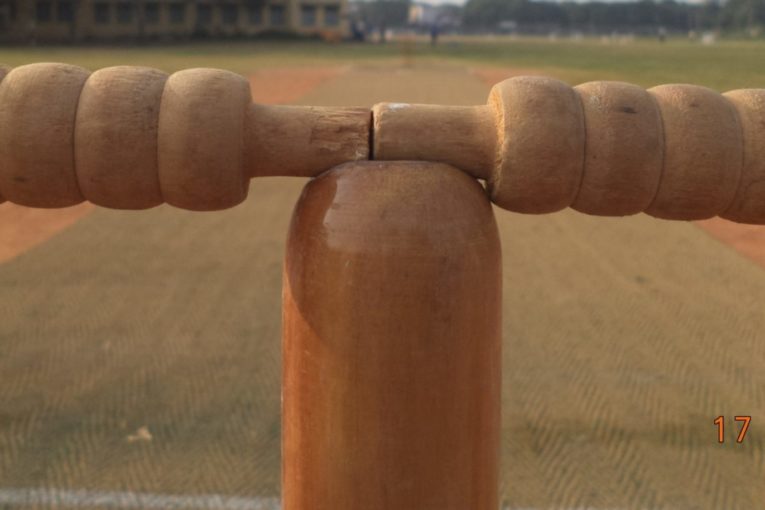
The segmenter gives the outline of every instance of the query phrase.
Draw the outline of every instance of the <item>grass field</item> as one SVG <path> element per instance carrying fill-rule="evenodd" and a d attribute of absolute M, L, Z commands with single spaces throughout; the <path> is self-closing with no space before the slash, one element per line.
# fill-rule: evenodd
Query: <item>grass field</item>
<path fill-rule="evenodd" d="M 61 233 L 0 265 L 0 508 L 110 507 L 134 493 L 191 497 L 186 507 L 222 507 L 203 495 L 249 498 L 232 502 L 230 508 L 268 508 L 279 494 L 280 268 L 289 216 L 304 182 L 296 179 L 264 178 L 252 182 L 249 200 L 235 209 L 209 214 L 188 213 L 163 206 L 144 212 L 94 210 Z M 540 218 L 497 211 L 504 265 L 502 502 L 511 509 L 747 510 L 765 508 L 765 270 L 689 223 L 663 222 L 641 215 L 625 219 L 588 217 L 569 210 Z M 285 86 L 283 67 L 310 67 L 325 74 L 293 101 L 302 104 L 367 105 L 384 100 L 454 104 L 484 103 L 489 85 L 481 76 L 540 71 L 574 83 L 595 79 L 619 79 L 647 86 L 665 82 L 692 82 L 716 88 L 765 87 L 764 43 L 726 41 L 710 48 L 684 41 L 603 44 L 599 41 L 475 41 L 461 38 L 434 48 L 419 44 L 408 58 L 400 46 L 241 43 L 145 48 L 0 48 L 0 61 L 11 66 L 36 61 L 65 61 L 93 69 L 116 64 L 148 65 L 170 71 L 193 66 L 225 67 L 266 83 L 263 98 Z M 716 444 L 715 416 L 753 415 L 746 442 L 736 445 L 731 425 L 727 444 Z M 182 507 L 178 500 L 158 499 L 157 507 Z"/>
<path fill-rule="evenodd" d="M 765 41 L 723 41 L 712 46 L 705 46 L 693 41 L 675 39 L 663 44 L 651 38 L 625 42 L 589 39 L 548 41 L 544 39 L 502 39 L 491 41 L 467 38 L 445 38 L 442 44 L 434 48 L 421 42 L 413 45 L 413 59 L 418 62 L 445 61 L 468 66 L 480 65 L 507 68 L 540 70 L 571 83 L 576 83 L 596 79 L 617 79 L 648 86 L 664 83 L 690 82 L 721 90 L 763 86 L 765 82 L 765 68 L 762 64 Z M 226 44 L 173 45 L 161 47 L 85 47 L 0 49 L 0 62 L 13 66 L 40 61 L 60 61 L 79 65 L 92 69 L 118 64 L 152 66 L 168 71 L 200 66 L 219 67 L 246 74 L 257 68 L 291 65 L 310 66 L 338 64 L 401 63 L 404 43 L 395 41 L 385 45 L 355 44 L 330 45 L 301 42 L 237 42 Z"/>

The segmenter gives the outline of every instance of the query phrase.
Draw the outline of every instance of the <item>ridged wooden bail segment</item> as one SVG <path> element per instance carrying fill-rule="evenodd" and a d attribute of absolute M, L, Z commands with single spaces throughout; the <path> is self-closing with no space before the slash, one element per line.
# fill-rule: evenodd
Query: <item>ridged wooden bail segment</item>
<path fill-rule="evenodd" d="M 121 209 L 146 209 L 163 203 L 158 174 L 157 151 L 158 125 L 161 99 L 167 74 L 151 68 L 119 66 L 102 69 L 93 73 L 88 79 L 81 93 L 75 132 L 75 165 L 80 189 L 84 197 L 92 203 L 105 207 Z"/>
<path fill-rule="evenodd" d="M 584 114 L 586 135 L 584 172 L 580 188 L 572 207 L 580 212 L 596 215 L 619 216 L 631 215 L 644 211 L 651 203 L 655 197 L 661 176 L 664 150 L 661 117 L 655 101 L 642 87 L 620 82 L 598 81 L 582 84 L 574 88 L 581 97 Z"/>
<path fill-rule="evenodd" d="M 717 92 L 706 88 L 692 85 L 662 85 L 648 90 L 656 98 L 663 119 L 665 146 L 663 172 L 657 195 L 645 212 L 659 218 L 679 220 L 695 220 L 708 218 L 721 214 L 731 205 L 738 188 L 743 162 L 743 143 L 740 124 L 733 105 Z"/>
<path fill-rule="evenodd" d="M 765 89 L 744 89 L 727 92 L 723 95 L 736 109 L 742 128 L 744 148 L 743 155 L 743 168 L 739 186 L 732 203 L 720 216 L 729 220 L 744 223 L 765 224 Z"/>
<path fill-rule="evenodd" d="M 20 205 L 44 208 L 67 207 L 84 201 L 78 185 L 74 160 L 74 135 L 76 114 L 80 93 L 89 74 L 87 70 L 72 65 L 49 63 L 40 63 L 22 66 L 11 70 L 0 83 L 0 193 L 8 200 Z"/>
<path fill-rule="evenodd" d="M 523 213 L 545 213 L 554 212 L 570 206 L 576 197 L 583 170 L 585 131 L 581 101 L 572 88 L 564 83 L 553 79 L 541 77 L 518 77 L 501 82 L 492 88 L 488 102 L 495 109 L 497 121 L 497 159 L 492 177 L 489 181 L 489 189 L 493 201 L 502 208 Z"/>
<path fill-rule="evenodd" d="M 249 177 L 244 172 L 243 155 L 246 112 L 251 101 L 249 83 L 242 76 L 226 71 L 211 69 L 189 69 L 172 74 L 165 84 L 159 116 L 158 158 L 160 188 L 166 202 L 177 207 L 193 210 L 217 210 L 232 207 L 242 202 L 247 196 Z"/>

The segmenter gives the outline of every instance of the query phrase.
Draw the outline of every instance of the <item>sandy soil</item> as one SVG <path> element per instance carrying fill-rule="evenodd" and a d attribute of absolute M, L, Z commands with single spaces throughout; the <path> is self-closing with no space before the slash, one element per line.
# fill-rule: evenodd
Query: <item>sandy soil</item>
<path fill-rule="evenodd" d="M 720 218 L 713 218 L 708 220 L 696 222 L 696 224 L 705 230 L 715 238 L 729 245 L 742 254 L 761 266 L 765 268 L 765 226 L 761 225 L 747 225 L 734 223 Z"/>
<path fill-rule="evenodd" d="M 485 83 L 490 87 L 506 79 L 518 76 L 529 76 L 546 75 L 543 71 L 533 69 L 511 68 L 506 69 L 489 67 L 479 67 L 471 69 L 471 73 Z"/>
<path fill-rule="evenodd" d="M 48 210 L 42 209 L 32 209 L 5 202 L 7 203 L 0 204 L 0 264 L 9 260 L 43 242 L 62 230 L 67 228 L 90 212 L 93 208 L 92 204 L 84 203 L 70 208 Z"/>
<path fill-rule="evenodd" d="M 44 242 L 59 232 L 69 227 L 92 210 L 94 206 L 86 203 L 70 208 L 54 210 L 31 209 L 4 202 L 0 207 L 0 264 L 7 261 Z M 250 78 L 253 101 L 271 104 L 291 103 L 323 82 L 336 76 L 347 69 L 343 67 L 313 67 L 311 68 L 281 68 L 259 71 Z"/>
<path fill-rule="evenodd" d="M 346 67 L 331 67 L 283 68 L 267 69 L 257 72 L 250 77 L 250 86 L 254 101 L 267 104 L 281 104 L 292 103 L 322 83 L 337 76 L 348 69 Z"/>

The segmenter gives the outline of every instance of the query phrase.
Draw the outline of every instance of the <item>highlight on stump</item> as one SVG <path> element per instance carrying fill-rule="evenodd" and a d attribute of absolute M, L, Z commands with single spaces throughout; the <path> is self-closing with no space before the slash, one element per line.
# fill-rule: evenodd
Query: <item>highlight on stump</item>
<path fill-rule="evenodd" d="M 92 72 L 66 64 L 32 64 L 0 72 L 0 199 L 31 207 L 65 207 L 87 200 L 107 208 L 142 209 L 166 203 L 193 211 L 230 208 L 245 200 L 250 178 L 271 175 L 314 177 L 341 163 L 362 160 L 417 160 L 447 163 L 485 182 L 492 201 L 502 208 L 523 213 L 547 213 L 570 207 L 587 214 L 621 216 L 645 212 L 660 219 L 693 220 L 718 216 L 738 222 L 765 223 L 765 89 L 736 90 L 723 94 L 695 85 L 662 85 L 647 90 L 621 82 L 590 82 L 575 87 L 544 77 L 516 77 L 493 86 L 486 105 L 467 107 L 381 103 L 371 109 L 253 105 L 247 80 L 228 71 L 194 68 L 169 75 L 146 67 L 111 67 Z"/>

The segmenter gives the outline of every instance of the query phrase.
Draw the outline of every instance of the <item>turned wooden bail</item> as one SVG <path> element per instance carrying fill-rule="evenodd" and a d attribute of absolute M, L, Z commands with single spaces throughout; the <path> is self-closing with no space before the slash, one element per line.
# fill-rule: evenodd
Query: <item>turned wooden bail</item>
<path fill-rule="evenodd" d="M 550 213 L 569 207 L 577 196 L 584 169 L 585 123 L 581 102 L 574 90 L 562 82 L 549 78 L 532 76 L 512 78 L 494 86 L 488 99 L 496 115 L 497 150 L 494 167 L 487 185 L 493 202 L 506 209 L 524 213 Z"/>
<path fill-rule="evenodd" d="M 663 120 L 664 140 L 663 172 L 656 196 L 646 211 L 650 215 L 666 219 L 693 220 L 709 218 L 725 212 L 731 205 L 740 185 L 743 162 L 743 144 L 742 131 L 735 108 L 721 94 L 706 88 L 688 85 L 662 85 L 649 90 L 656 100 Z"/>
<path fill-rule="evenodd" d="M 490 203 L 482 187 L 465 173 L 443 164 L 418 162 L 371 162 L 343 164 L 308 183 L 295 209 L 289 233 L 283 280 L 283 510 L 388 510 L 393 509 L 496 510 L 498 503 L 501 301 L 500 242 Z"/>
<path fill-rule="evenodd" d="M 746 223 L 765 224 L 765 89 L 743 89 L 725 93 L 724 97 L 734 106 L 741 124 L 743 140 L 743 161 L 740 184 L 733 200 L 728 208 L 720 215 L 725 219 Z"/>
<path fill-rule="evenodd" d="M 84 68 L 62 64 L 31 64 L 12 69 L 0 83 L 0 192 L 7 200 L 20 205 L 44 208 L 65 207 L 75 205 L 85 200 L 79 188 L 75 165 L 73 140 L 76 114 L 80 93 L 89 74 Z"/>
<path fill-rule="evenodd" d="M 368 108 L 338 107 L 318 107 L 254 104 L 249 107 L 245 141 L 245 163 L 250 177 L 269 176 L 285 176 L 308 177 L 315 176 L 343 162 L 369 160 L 369 146 L 371 115 Z"/>
<path fill-rule="evenodd" d="M 723 95 L 694 85 L 663 85 L 647 90 L 620 82 L 592 82 L 573 87 L 545 77 L 515 77 L 493 86 L 486 105 L 466 107 L 380 103 L 371 109 L 257 105 L 251 102 L 248 80 L 232 73 L 213 69 L 190 69 L 168 76 L 158 70 L 121 66 L 93 72 L 63 64 L 31 64 L 8 71 L 0 68 L 0 199 L 31 207 L 65 207 L 87 200 L 101 206 L 124 209 L 144 209 L 164 203 L 191 210 L 214 210 L 233 207 L 245 199 L 252 176 L 316 176 L 342 162 L 366 160 L 424 160 L 451 164 L 475 178 L 484 179 L 492 201 L 502 208 L 523 213 L 548 213 L 571 207 L 587 214 L 622 216 L 643 212 L 663 219 L 696 220 L 718 215 L 738 222 L 765 223 L 765 90 L 735 90 Z"/>
<path fill-rule="evenodd" d="M 652 96 L 641 87 L 619 82 L 591 82 L 574 87 L 581 98 L 585 124 L 584 170 L 572 208 L 587 214 L 625 216 L 645 211 L 653 201 L 658 189 L 663 170 L 664 144 L 662 119 L 658 106 Z"/>
<path fill-rule="evenodd" d="M 368 159 L 370 112 L 364 108 L 330 108 L 256 105 L 251 102 L 249 82 L 237 74 L 215 69 L 191 69 L 168 75 L 153 69 L 123 66 L 102 69 L 91 74 L 83 68 L 61 64 L 31 64 L 0 73 L 0 198 L 31 207 L 64 207 L 88 200 L 100 206 L 123 209 L 144 209 L 164 203 L 191 210 L 216 210 L 235 206 L 246 198 L 250 177 L 274 175 L 314 176 L 343 162 Z"/>
<path fill-rule="evenodd" d="M 158 175 L 158 130 L 162 94 L 168 75 L 158 70 L 147 68 L 109 67 L 95 72 L 88 78 L 80 95 L 75 127 L 74 147 L 75 151 L 75 166 L 80 190 L 89 201 L 97 205 L 122 209 L 144 209 L 156 206 L 164 202 Z"/>
<path fill-rule="evenodd" d="M 196 210 L 215 210 L 235 206 L 246 198 L 250 181 L 244 167 L 245 123 L 246 113 L 251 101 L 249 83 L 245 78 L 232 73 L 210 69 L 191 69 L 175 73 L 168 78 L 163 91 L 159 120 L 158 154 L 160 186 L 165 202 L 182 208 Z"/>
<path fill-rule="evenodd" d="M 543 77 L 515 77 L 493 86 L 486 106 L 454 107 L 381 103 L 373 108 L 374 157 L 379 160 L 418 159 L 450 163 L 487 182 L 492 201 L 505 209 L 525 213 L 550 213 L 570 206 L 587 214 L 621 216 L 644 212 L 663 219 L 696 220 L 718 215 L 741 222 L 765 223 L 765 186 L 759 185 L 765 175 L 765 90 L 740 90 L 721 95 L 706 88 L 689 85 L 664 85 L 647 90 L 621 82 L 589 82 L 573 88 L 561 82 Z"/>
<path fill-rule="evenodd" d="M 495 164 L 495 151 L 496 131 L 494 110 L 489 106 L 449 106 L 395 103 L 379 103 L 372 108 L 373 128 L 373 142 L 372 157 L 377 160 L 419 160 L 439 162 L 447 162 L 477 178 L 488 179 Z"/>

